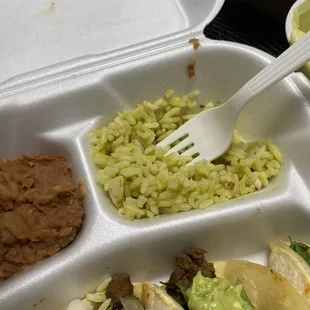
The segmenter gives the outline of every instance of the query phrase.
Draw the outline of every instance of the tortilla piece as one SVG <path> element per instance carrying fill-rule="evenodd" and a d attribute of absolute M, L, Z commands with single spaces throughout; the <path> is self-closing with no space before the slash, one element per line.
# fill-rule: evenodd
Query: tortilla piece
<path fill-rule="evenodd" d="M 143 305 L 146 310 L 184 310 L 175 300 L 166 293 L 166 291 L 157 286 L 147 282 L 143 283 L 133 283 L 134 287 L 134 295 L 139 298 Z"/>
<path fill-rule="evenodd" d="M 226 278 L 234 284 L 239 279 L 242 283 L 245 290 L 256 310 L 285 310 L 290 309 L 309 310 L 309 306 L 306 300 L 291 286 L 289 282 L 278 273 L 272 271 L 267 267 L 246 261 L 230 261 L 214 262 L 214 265 L 217 277 L 222 278 Z"/>
<path fill-rule="evenodd" d="M 134 289 L 134 294 L 133 292 L 134 296 L 135 296 L 139 299 L 141 300 L 142 299 L 143 291 L 143 283 L 136 282 L 132 282 Z"/>
<path fill-rule="evenodd" d="M 279 273 L 290 282 L 293 287 L 306 299 L 310 308 L 310 268 L 304 259 L 289 247 L 289 244 L 282 242 L 278 241 L 270 243 L 269 267 L 274 271 Z"/>

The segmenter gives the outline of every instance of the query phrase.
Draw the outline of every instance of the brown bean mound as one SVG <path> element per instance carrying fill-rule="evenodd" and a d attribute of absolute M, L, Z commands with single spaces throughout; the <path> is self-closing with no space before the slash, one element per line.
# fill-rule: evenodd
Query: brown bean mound
<path fill-rule="evenodd" d="M 0 280 L 8 278 L 29 266 L 47 257 L 55 255 L 58 251 L 65 247 L 74 240 L 82 223 L 84 214 L 82 202 L 84 196 L 83 185 L 81 181 L 76 185 L 72 179 L 69 164 L 62 156 L 42 156 L 30 157 L 24 156 L 16 160 L 4 160 L 0 165 Z"/>

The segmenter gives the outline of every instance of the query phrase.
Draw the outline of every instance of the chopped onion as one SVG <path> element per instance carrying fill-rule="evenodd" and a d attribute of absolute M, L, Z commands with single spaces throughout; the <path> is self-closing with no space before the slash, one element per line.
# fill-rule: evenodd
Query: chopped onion
<path fill-rule="evenodd" d="M 71 301 L 66 310 L 93 310 L 94 307 L 90 303 L 84 302 L 78 299 L 74 299 L 76 300 Z"/>
<path fill-rule="evenodd" d="M 126 297 L 120 298 L 120 300 L 124 308 L 124 310 L 144 310 L 144 308 L 139 299 L 135 297 L 131 296 Z"/>

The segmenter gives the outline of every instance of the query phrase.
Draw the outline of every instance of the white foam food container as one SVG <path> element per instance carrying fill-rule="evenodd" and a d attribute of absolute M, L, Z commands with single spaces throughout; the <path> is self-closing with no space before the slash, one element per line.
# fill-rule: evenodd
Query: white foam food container
<path fill-rule="evenodd" d="M 120 57 L 127 51 L 137 49 L 147 49 L 154 45 L 179 37 L 187 33 L 201 32 L 202 28 L 212 20 L 222 7 L 224 0 L 149 0 L 90 0 L 86 1 L 78 0 L 37 0 L 35 1 L 5 1 L 1 2 L 0 19 L 0 36 L 1 40 L 0 59 L 1 68 L 0 73 L 0 83 L 27 72 L 58 64 L 54 70 L 68 69 L 78 65 L 86 65 L 112 56 L 111 52 Z M 43 73 L 51 72 L 51 67 Z"/>
<path fill-rule="evenodd" d="M 266 264 L 269 241 L 275 238 L 286 238 L 290 235 L 309 242 L 310 198 L 310 167 L 308 163 L 310 156 L 310 88 L 309 81 L 300 73 L 292 75 L 271 88 L 248 105 L 239 119 L 238 128 L 245 139 L 258 139 L 271 138 L 282 149 L 285 159 L 281 172 L 265 190 L 201 210 L 127 222 L 116 210 L 109 199 L 94 181 L 94 168 L 90 160 L 87 135 L 95 127 L 112 119 L 118 110 L 131 107 L 144 100 L 155 100 L 168 88 L 172 88 L 181 95 L 195 89 L 201 89 L 200 100 L 225 100 L 272 60 L 272 57 L 258 50 L 239 44 L 208 40 L 202 36 L 202 28 L 197 26 L 196 31 L 184 30 L 165 38 L 155 39 L 143 46 L 129 48 L 103 56 L 70 62 L 16 78 L 2 85 L 0 92 L 0 157 L 16 158 L 23 154 L 63 154 L 72 164 L 73 178 L 83 178 L 88 195 L 85 200 L 85 218 L 81 231 L 74 242 L 56 255 L 41 262 L 24 272 L 0 283 L 0 310 L 48 310 L 63 309 L 73 298 L 82 298 L 87 292 L 92 291 L 105 276 L 128 272 L 134 281 L 165 281 L 172 269 L 175 254 L 189 247 L 199 246 L 207 250 L 209 260 L 243 258 Z M 201 3 L 197 1 L 172 1 L 184 5 L 183 14 L 187 14 Z M 196 76 L 189 79 L 186 73 L 186 66 L 189 60 L 196 60 Z M 201 46 L 196 52 L 188 42 L 190 36 L 199 37 Z M 200 19 L 192 17 L 192 22 Z"/>

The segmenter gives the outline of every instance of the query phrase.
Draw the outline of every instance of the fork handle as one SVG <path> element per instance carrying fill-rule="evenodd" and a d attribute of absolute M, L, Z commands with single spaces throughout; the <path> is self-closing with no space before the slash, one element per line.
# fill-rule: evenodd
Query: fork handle
<path fill-rule="evenodd" d="M 268 65 L 256 75 L 237 92 L 231 99 L 235 99 L 238 101 L 233 100 L 238 106 L 241 111 L 245 104 L 264 90 L 276 83 L 288 75 L 301 67 L 310 60 L 310 31 L 308 31 L 303 37 L 290 47 L 278 57 Z"/>

